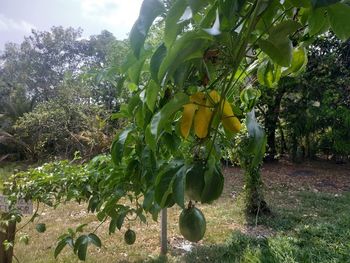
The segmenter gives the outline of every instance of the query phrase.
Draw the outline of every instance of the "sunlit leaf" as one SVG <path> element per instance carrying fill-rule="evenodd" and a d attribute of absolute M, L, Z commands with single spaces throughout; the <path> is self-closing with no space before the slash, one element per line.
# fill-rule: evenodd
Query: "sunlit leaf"
<path fill-rule="evenodd" d="M 155 19 L 165 11 L 163 3 L 159 0 L 144 0 L 142 4 L 139 16 L 137 20 L 133 26 L 130 35 L 130 41 L 131 47 L 136 57 L 139 58 L 140 56 L 140 51 L 143 46 L 150 27 Z"/>

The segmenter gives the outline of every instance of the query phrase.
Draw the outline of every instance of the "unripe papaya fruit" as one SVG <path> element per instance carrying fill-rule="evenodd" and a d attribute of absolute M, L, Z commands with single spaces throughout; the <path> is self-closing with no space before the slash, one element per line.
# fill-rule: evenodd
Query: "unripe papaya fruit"
<path fill-rule="evenodd" d="M 201 240 L 204 236 L 206 229 L 206 222 L 205 218 L 203 214 L 200 210 L 195 207 L 191 207 L 186 209 L 185 209 L 181 212 L 179 220 L 179 225 L 180 231 L 184 238 L 192 242 L 197 242 Z"/>

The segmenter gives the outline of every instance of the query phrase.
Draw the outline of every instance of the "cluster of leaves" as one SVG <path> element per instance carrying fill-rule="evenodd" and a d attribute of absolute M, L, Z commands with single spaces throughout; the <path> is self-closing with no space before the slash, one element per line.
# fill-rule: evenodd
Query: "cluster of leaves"
<path fill-rule="evenodd" d="M 84 155 L 99 152 L 108 149 L 110 142 L 107 135 L 106 122 L 107 117 L 102 107 L 79 103 L 74 103 L 57 99 L 55 100 L 39 104 L 33 111 L 26 113 L 15 122 L 14 129 L 14 136 L 28 145 L 29 151 L 26 158 L 37 160 L 53 155 L 60 156 L 72 157 L 75 151 L 79 151 Z"/>
<path fill-rule="evenodd" d="M 121 78 L 118 70 L 125 54 L 129 49 L 125 41 L 118 41 L 109 31 L 102 31 L 100 35 L 92 36 L 88 39 L 81 39 L 82 29 L 54 27 L 49 31 L 33 31 L 20 45 L 8 43 L 0 57 L 0 149 L 1 158 L 12 160 L 29 158 L 42 159 L 50 155 L 71 156 L 75 150 L 80 150 L 83 154 L 99 153 L 110 143 L 107 139 L 108 134 L 102 126 L 107 114 L 113 111 L 117 111 L 120 103 L 127 94 L 121 96 L 121 90 L 116 88 L 118 82 Z"/>
<path fill-rule="evenodd" d="M 56 200 L 60 200 L 60 193 L 78 201 L 87 200 L 89 211 L 97 212 L 97 217 L 102 222 L 110 217 L 110 233 L 121 227 L 127 214 L 131 213 L 135 217 L 145 222 L 144 212 L 150 212 L 155 218 L 162 207 L 170 207 L 177 203 L 180 207 L 185 207 L 185 189 L 187 172 L 196 161 L 201 161 L 207 171 L 217 167 L 222 155 L 219 143 L 233 137 L 220 124 L 220 119 L 214 119 L 209 128 L 207 137 L 201 139 L 192 134 L 186 140 L 182 139 L 179 130 L 180 116 L 182 107 L 189 102 L 189 96 L 199 91 L 207 94 L 214 89 L 221 95 L 219 105 L 225 100 L 231 103 L 235 101 L 235 114 L 241 118 L 245 117 L 249 140 L 243 149 L 245 155 L 241 162 L 252 178 L 252 191 L 259 191 L 260 187 L 259 167 L 265 151 L 266 137 L 256 120 L 254 111 L 260 92 L 256 91 L 254 75 L 261 63 L 259 80 L 271 86 L 279 80 L 280 73 L 287 71 L 289 75 L 297 72 L 306 64 L 303 59 L 304 48 L 318 34 L 331 27 L 340 38 L 344 39 L 350 36 L 347 21 L 350 7 L 344 1 L 292 1 L 263 0 L 245 1 L 197 1 L 177 0 L 165 8 L 162 2 L 157 0 L 144 0 L 139 16 L 130 34 L 131 53 L 127 57 L 126 63 L 122 66 L 122 70 L 132 94 L 127 104 L 122 105 L 119 112 L 112 117 L 126 119 L 130 124 L 117 134 L 111 148 L 111 158 L 106 156 L 93 159 L 84 173 L 77 177 L 75 182 L 61 182 L 72 175 L 59 173 L 55 176 L 56 180 L 51 180 L 52 173 L 47 171 L 39 176 L 40 170 L 36 170 L 34 178 L 9 188 L 9 194 L 16 193 L 27 198 L 36 198 L 43 202 L 51 197 L 41 198 L 48 192 Z M 151 26 L 158 17 L 163 18 L 164 32 L 161 44 L 154 50 L 145 43 Z M 74 245 L 75 251 L 82 255 L 89 243 L 99 244 L 96 239 L 85 235 L 78 238 Z M 136 206 L 131 208 L 117 203 L 124 197 L 129 198 Z M 323 18 L 327 17 L 326 23 L 312 23 L 321 13 Z M 211 182 L 214 173 L 207 172 L 204 176 L 205 182 Z M 71 242 L 69 236 L 64 236 L 61 245 Z M 40 188 L 40 182 L 50 183 L 47 189 Z M 62 191 L 64 186 L 68 187 L 68 192 Z M 240 99 L 242 103 L 241 109 L 237 103 Z M 45 192 L 37 191 L 37 197 L 35 189 L 41 189 Z M 141 204 L 140 197 L 144 197 Z"/>
<path fill-rule="evenodd" d="M 259 103 L 259 109 L 263 116 L 268 137 L 269 152 L 275 156 L 279 153 L 291 153 L 294 159 L 305 157 L 312 158 L 317 154 L 321 154 L 345 156 L 349 155 L 349 107 L 350 103 L 348 86 L 349 76 L 348 64 L 349 60 L 345 50 L 349 49 L 349 41 L 341 42 L 330 32 L 319 37 L 310 48 L 308 56 L 308 65 L 299 78 L 283 77 L 277 86 L 273 90 L 262 86 L 262 97 Z M 275 135 L 280 143 L 275 142 Z"/>
<path fill-rule="evenodd" d="M 157 220 L 159 208 L 156 204 L 149 204 L 149 200 L 146 197 L 143 201 L 140 195 L 131 190 L 135 187 L 124 176 L 122 167 L 118 167 L 113 164 L 110 156 L 102 155 L 93 158 L 88 164 L 77 164 L 67 161 L 58 161 L 44 164 L 40 167 L 30 169 L 24 172 L 20 172 L 10 177 L 4 185 L 4 192 L 8 197 L 11 202 L 12 208 L 5 219 L 10 220 L 15 217 L 17 221 L 21 221 L 21 215 L 15 206 L 17 200 L 21 198 L 48 205 L 55 208 L 59 205 L 68 201 L 83 202 L 87 202 L 87 209 L 89 212 L 96 213 L 97 218 L 102 224 L 109 220 L 109 234 L 115 233 L 116 229 L 120 230 L 125 220 L 133 221 L 139 218 L 142 222 L 146 222 L 145 211 L 153 212 L 154 220 Z M 67 234 L 62 235 L 59 239 L 55 253 L 56 257 L 66 245 L 70 245 L 81 260 L 85 259 L 88 244 L 93 244 L 100 247 L 101 242 L 94 232 L 86 234 L 78 235 L 83 229 L 84 225 L 79 227 L 75 230 L 69 229 Z M 42 224 L 38 224 L 36 229 L 40 232 L 44 232 Z M 38 215 L 38 208 L 31 219 L 32 222 Z"/>

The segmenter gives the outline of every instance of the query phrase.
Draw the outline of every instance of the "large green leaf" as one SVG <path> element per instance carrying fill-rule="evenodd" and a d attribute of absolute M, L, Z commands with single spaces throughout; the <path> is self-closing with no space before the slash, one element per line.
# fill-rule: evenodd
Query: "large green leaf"
<path fill-rule="evenodd" d="M 307 49 L 306 51 L 305 47 L 299 46 L 301 47 L 298 47 L 293 50 L 293 54 L 291 66 L 286 70 L 282 73 L 285 75 L 290 74 L 293 76 L 296 76 L 304 70 L 307 64 L 308 60 L 307 53 Z"/>
<path fill-rule="evenodd" d="M 179 170 L 183 165 L 184 164 L 180 162 L 178 163 L 174 162 L 170 164 L 161 172 L 160 172 L 156 179 L 155 186 L 155 199 L 158 204 L 163 208 L 167 206 L 169 201 L 169 197 L 172 198 L 173 188 L 173 184 L 175 180 L 176 176 L 176 175 Z"/>
<path fill-rule="evenodd" d="M 145 60 L 151 55 L 151 51 L 149 48 L 148 50 L 142 49 L 142 51 L 139 57 L 137 59 L 132 52 L 127 55 L 125 60 L 123 64 L 122 63 L 121 72 L 123 73 L 127 72 L 128 76 L 132 83 L 134 83 L 138 85 L 140 77 L 140 74 L 142 70 Z"/>
<path fill-rule="evenodd" d="M 140 51 L 143 46 L 148 32 L 154 20 L 165 11 L 163 3 L 159 0 L 144 0 L 142 4 L 139 16 L 132 28 L 130 35 L 130 41 L 131 47 L 136 57 L 139 58 L 140 56 Z"/>
<path fill-rule="evenodd" d="M 324 8 L 320 8 L 312 10 L 311 11 L 308 18 L 308 22 L 309 34 L 312 36 L 319 34 L 328 23 L 327 19 L 326 9 Z"/>
<path fill-rule="evenodd" d="M 183 23 L 179 22 L 179 20 L 185 11 L 187 6 L 186 1 L 187 0 L 177 0 L 171 7 L 167 15 L 165 20 L 164 39 L 165 47 L 170 48 L 173 43 L 183 27 Z"/>
<path fill-rule="evenodd" d="M 74 245 L 74 252 L 78 254 L 78 258 L 83 261 L 85 261 L 87 252 L 88 242 L 89 244 L 89 239 L 87 235 L 81 235 L 76 241 Z"/>
<path fill-rule="evenodd" d="M 123 156 L 125 145 L 125 143 L 130 133 L 133 129 L 131 128 L 127 128 L 119 134 L 115 140 L 113 142 L 111 148 L 111 153 L 112 159 L 115 164 L 119 164 Z"/>
<path fill-rule="evenodd" d="M 99 237 L 93 233 L 89 233 L 91 234 L 88 234 L 89 243 L 90 243 L 100 248 L 102 244 L 101 245 L 101 241 Z"/>
<path fill-rule="evenodd" d="M 184 200 L 185 192 L 185 188 L 186 170 L 186 166 L 182 166 L 181 169 L 180 169 L 177 171 L 175 179 L 173 183 L 173 194 L 175 202 L 180 206 L 180 207 L 185 208 Z"/>
<path fill-rule="evenodd" d="M 161 44 L 156 50 L 152 56 L 150 62 L 150 71 L 152 79 L 158 83 L 159 83 L 158 76 L 158 72 L 161 64 L 163 60 L 166 55 L 167 51 L 167 49 L 164 44 Z"/>
<path fill-rule="evenodd" d="M 285 20 L 274 26 L 270 31 L 270 35 L 269 39 L 272 41 L 279 41 L 282 39 L 280 38 L 285 38 L 289 36 L 289 35 L 293 33 L 300 28 L 301 28 L 301 24 L 293 20 Z"/>
<path fill-rule="evenodd" d="M 68 236 L 64 238 L 59 241 L 55 249 L 54 254 L 54 255 L 55 260 L 67 244 L 69 244 L 73 242 L 72 237 Z"/>
<path fill-rule="evenodd" d="M 329 21 L 332 29 L 337 36 L 338 37 L 342 40 L 345 41 L 350 38 L 350 6 L 346 4 L 341 3 L 337 3 L 337 4 L 332 5 L 327 8 L 328 12 Z"/>
<path fill-rule="evenodd" d="M 210 169 L 206 170 L 204 175 L 205 185 L 201 195 L 201 202 L 204 203 L 210 203 L 220 197 L 222 193 L 224 185 L 224 178 L 221 172 L 219 165 L 215 164 L 215 160 L 212 161 L 214 162 L 208 164 L 209 168 Z"/>
<path fill-rule="evenodd" d="M 269 59 L 264 61 L 263 61 L 260 65 L 258 69 L 257 75 L 259 83 L 268 87 L 271 88 L 275 87 L 278 83 L 281 76 L 281 67 L 277 65 L 274 65 Z"/>
<path fill-rule="evenodd" d="M 214 38 L 203 31 L 192 31 L 186 33 L 180 38 L 175 41 L 171 49 L 167 53 L 159 69 L 158 76 L 158 80 L 162 82 L 164 81 L 164 77 L 167 73 L 167 78 L 169 78 L 176 69 L 184 62 L 191 59 L 196 58 L 202 57 L 204 49 L 208 46 L 208 43 Z"/>
<path fill-rule="evenodd" d="M 339 0 L 311 0 L 312 6 L 315 8 L 323 7 L 335 4 L 336 3 L 341 1 Z"/>
<path fill-rule="evenodd" d="M 170 121 L 174 113 L 181 109 L 183 105 L 189 102 L 189 96 L 183 93 L 177 93 L 158 113 L 154 115 L 152 121 L 151 120 L 150 132 L 153 136 L 154 138 L 158 138 L 159 134 L 166 124 L 166 123 Z"/>
<path fill-rule="evenodd" d="M 268 55 L 272 60 L 281 66 L 288 67 L 290 66 L 292 59 L 293 46 L 291 40 L 289 39 L 289 35 L 295 32 L 301 27 L 301 24 L 295 21 L 291 20 L 285 20 L 275 26 L 270 30 L 268 39 L 264 40 L 260 40 L 258 44 L 262 51 Z"/>
<path fill-rule="evenodd" d="M 155 152 L 157 147 L 157 143 L 156 136 L 153 135 L 151 131 L 151 124 L 150 124 L 146 127 L 145 134 L 145 139 L 146 143 L 149 147 L 151 150 Z"/>
<path fill-rule="evenodd" d="M 160 87 L 155 81 L 151 80 L 147 86 L 146 91 L 146 103 L 149 109 L 153 112 L 154 110 L 157 99 L 158 94 L 160 89 Z"/>
<path fill-rule="evenodd" d="M 260 40 L 259 42 L 259 46 L 263 52 L 267 54 L 272 60 L 281 66 L 287 67 L 290 66 L 292 59 L 292 55 L 293 49 L 292 42 L 288 39 L 283 39 L 283 41 L 274 42 L 270 40 Z"/>
<path fill-rule="evenodd" d="M 254 110 L 253 110 L 247 114 L 246 123 L 248 133 L 251 139 L 248 149 L 250 153 L 253 157 L 253 159 L 250 165 L 255 168 L 256 167 L 262 162 L 265 153 L 267 140 L 266 137 L 264 130 L 258 123 L 255 116 Z"/>

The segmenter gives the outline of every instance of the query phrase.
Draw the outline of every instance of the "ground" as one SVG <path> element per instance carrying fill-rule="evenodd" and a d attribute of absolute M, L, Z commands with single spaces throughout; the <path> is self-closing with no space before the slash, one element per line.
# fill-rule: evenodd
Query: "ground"
<path fill-rule="evenodd" d="M 211 205 L 196 204 L 203 212 L 207 221 L 207 231 L 203 240 L 195 245 L 183 240 L 178 229 L 178 217 L 181 211 L 177 206 L 168 210 L 169 220 L 168 228 L 169 252 L 167 259 L 159 257 L 159 222 L 150 221 L 147 225 L 133 222 L 129 225 L 137 234 L 136 244 L 129 246 L 124 243 L 123 238 L 126 227 L 112 235 L 108 235 L 108 223 L 97 231 L 104 244 L 101 249 L 89 248 L 88 262 L 161 262 L 165 261 L 174 262 L 331 262 L 350 262 L 350 165 L 339 165 L 326 162 L 316 161 L 297 165 L 284 161 L 277 163 L 264 165 L 262 172 L 265 189 L 265 197 L 272 210 L 272 216 L 251 219 L 248 224 L 243 212 L 243 174 L 239 168 L 225 168 L 225 188 L 222 197 Z M 98 222 L 93 214 L 86 214 L 86 204 L 69 203 L 54 209 L 46 207 L 41 208 L 41 217 L 36 221 L 46 223 L 47 231 L 42 234 L 36 233 L 33 223 L 18 232 L 18 238 L 25 233 L 30 235 L 30 241 L 28 245 L 17 242 L 15 249 L 16 256 L 22 263 L 78 262 L 69 249 L 65 249 L 57 261 L 52 257 L 57 237 L 71 227 L 76 227 L 81 223 L 90 223 L 86 231 L 91 231 L 97 226 Z"/>

